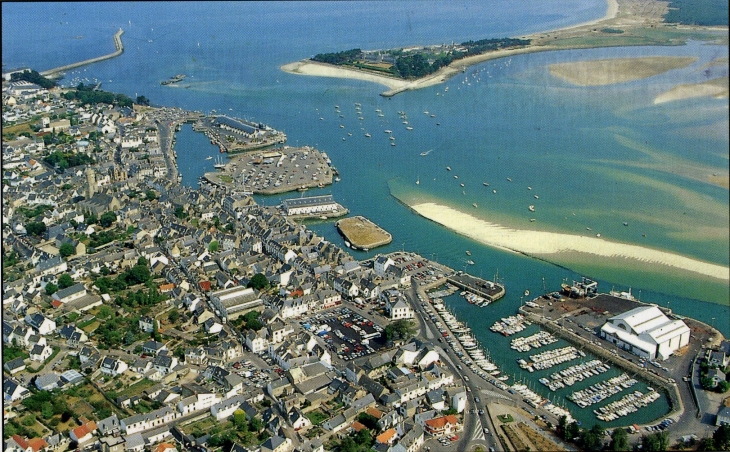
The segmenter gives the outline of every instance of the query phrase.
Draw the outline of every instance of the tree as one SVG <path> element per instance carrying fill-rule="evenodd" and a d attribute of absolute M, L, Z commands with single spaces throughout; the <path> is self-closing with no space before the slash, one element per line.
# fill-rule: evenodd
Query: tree
<path fill-rule="evenodd" d="M 720 449 L 716 447 L 714 441 L 712 438 L 703 438 L 700 442 L 698 448 L 699 451 L 715 451 Z"/>
<path fill-rule="evenodd" d="M 70 243 L 66 242 L 60 246 L 59 251 L 61 257 L 66 258 L 71 256 L 75 254 L 76 251 L 74 247 Z"/>
<path fill-rule="evenodd" d="M 628 435 L 625 429 L 621 428 L 615 428 L 611 435 L 611 441 L 609 445 L 609 449 L 613 451 L 628 451 L 629 449 Z"/>
<path fill-rule="evenodd" d="M 356 433 L 354 439 L 355 443 L 362 446 L 366 446 L 368 449 L 373 443 L 373 439 L 372 435 L 368 429 L 363 429 Z"/>
<path fill-rule="evenodd" d="M 602 449 L 602 439 L 605 433 L 604 429 L 598 424 L 594 424 L 594 426 L 589 430 L 585 430 L 581 431 L 580 436 L 581 443 L 584 450 L 598 450 Z"/>
<path fill-rule="evenodd" d="M 176 323 L 180 316 L 180 312 L 174 309 L 169 313 L 168 318 L 171 323 Z"/>
<path fill-rule="evenodd" d="M 45 233 L 47 229 L 46 225 L 42 222 L 29 222 L 25 227 L 27 233 L 31 235 L 39 237 Z"/>
<path fill-rule="evenodd" d="M 74 285 L 74 280 L 69 274 L 65 273 L 58 277 L 58 286 L 60 289 L 64 289 L 70 287 Z"/>
<path fill-rule="evenodd" d="M 646 436 L 642 436 L 641 443 L 642 447 L 642 451 L 655 452 L 659 452 L 666 451 L 669 444 L 669 437 L 668 432 L 664 431 L 663 432 L 659 432 Z"/>
<path fill-rule="evenodd" d="M 56 285 L 52 283 L 48 283 L 45 287 L 45 290 L 46 294 L 50 296 L 51 295 L 58 291 L 58 287 Z"/>
<path fill-rule="evenodd" d="M 402 339 L 407 340 L 414 336 L 416 331 L 416 327 L 415 323 L 409 320 L 405 319 L 399 319 L 385 327 L 385 338 L 389 341 L 397 337 Z"/>
<path fill-rule="evenodd" d="M 101 226 L 106 228 L 112 225 L 117 219 L 116 215 L 114 212 L 108 211 L 101 215 L 100 219 L 99 217 L 99 222 Z"/>
<path fill-rule="evenodd" d="M 156 194 L 154 190 L 149 189 L 145 191 L 145 199 L 151 201 L 156 199 Z"/>
<path fill-rule="evenodd" d="M 42 415 L 44 419 L 50 419 L 53 415 L 53 406 L 51 402 L 47 401 L 42 403 L 41 408 L 41 415 Z"/>
<path fill-rule="evenodd" d="M 216 240 L 212 240 L 214 241 L 211 241 L 208 248 L 209 252 L 214 253 L 218 251 L 219 247 L 219 242 Z"/>
<path fill-rule="evenodd" d="M 261 273 L 256 273 L 251 279 L 246 286 L 258 290 L 262 290 L 268 287 L 269 283 L 265 275 Z"/>
<path fill-rule="evenodd" d="M 136 99 L 136 103 L 139 105 L 148 106 L 150 105 L 150 100 L 143 95 L 139 95 Z"/>
<path fill-rule="evenodd" d="M 188 216 L 187 212 L 185 210 L 182 206 L 177 206 L 175 209 L 174 213 L 177 218 L 182 219 L 186 219 Z"/>
<path fill-rule="evenodd" d="M 566 426 L 564 436 L 565 441 L 571 441 L 580 436 L 580 427 L 576 421 L 573 421 Z"/>
<path fill-rule="evenodd" d="M 726 381 L 721 381 L 718 383 L 717 390 L 718 392 L 723 393 L 727 392 L 730 388 L 730 382 Z"/>
<path fill-rule="evenodd" d="M 700 379 L 701 387 L 706 390 L 711 390 L 715 388 L 715 385 L 713 379 L 707 376 L 705 376 Z"/>
<path fill-rule="evenodd" d="M 248 426 L 246 420 L 246 416 L 244 411 L 240 409 L 236 409 L 233 414 L 233 422 L 237 429 L 241 431 L 247 430 Z"/>
<path fill-rule="evenodd" d="M 722 424 L 713 434 L 713 441 L 718 450 L 730 450 L 730 425 L 726 424 Z"/>

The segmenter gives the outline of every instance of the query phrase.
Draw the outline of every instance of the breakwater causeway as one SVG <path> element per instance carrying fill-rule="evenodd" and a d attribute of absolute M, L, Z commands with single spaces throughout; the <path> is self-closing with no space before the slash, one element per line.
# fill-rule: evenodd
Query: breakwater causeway
<path fill-rule="evenodd" d="M 120 36 L 125 32 L 120 28 L 113 37 L 113 39 L 116 50 L 109 54 L 62 66 L 41 72 L 41 75 L 45 77 L 51 77 L 75 68 L 113 58 L 122 54 L 124 50 L 124 47 Z"/>

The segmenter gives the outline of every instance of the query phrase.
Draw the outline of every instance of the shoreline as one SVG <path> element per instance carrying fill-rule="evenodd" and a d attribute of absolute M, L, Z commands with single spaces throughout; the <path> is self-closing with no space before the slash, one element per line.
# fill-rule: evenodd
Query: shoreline
<path fill-rule="evenodd" d="M 721 265 L 705 262 L 670 252 L 625 243 L 613 242 L 600 238 L 553 232 L 514 229 L 480 219 L 447 206 L 430 202 L 408 205 L 414 212 L 459 234 L 465 236 L 485 245 L 541 259 L 560 253 L 573 252 L 611 258 L 622 258 L 646 264 L 656 264 L 683 270 L 723 281 L 730 281 L 730 269 Z"/>
<path fill-rule="evenodd" d="M 391 97 L 402 92 L 433 86 L 441 83 L 457 74 L 467 67 L 491 60 L 520 54 L 556 50 L 557 48 L 547 45 L 530 44 L 526 47 L 517 49 L 503 49 L 459 59 L 429 75 L 415 80 L 406 80 L 385 76 L 362 70 L 316 62 L 309 59 L 305 59 L 280 66 L 280 70 L 293 74 L 362 80 L 380 84 L 390 88 L 380 95 L 384 97 Z M 525 36 L 533 39 L 544 33 L 552 33 L 572 30 L 590 26 L 615 19 L 619 11 L 619 0 L 606 0 L 607 6 L 606 14 L 594 20 L 557 29 L 535 33 Z"/>

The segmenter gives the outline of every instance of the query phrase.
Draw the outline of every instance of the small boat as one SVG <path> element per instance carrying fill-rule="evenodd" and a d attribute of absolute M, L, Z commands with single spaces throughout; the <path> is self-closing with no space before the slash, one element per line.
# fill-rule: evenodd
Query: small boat
<path fill-rule="evenodd" d="M 430 113 L 428 111 L 424 111 L 424 114 L 428 115 Z"/>
<path fill-rule="evenodd" d="M 483 182 L 483 185 L 488 187 L 489 185 L 489 183 L 487 182 Z"/>
<path fill-rule="evenodd" d="M 534 195 L 535 200 L 536 199 L 539 199 L 539 196 L 538 195 Z"/>
<path fill-rule="evenodd" d="M 448 166 L 445 168 L 449 171 L 451 171 L 451 168 Z"/>
<path fill-rule="evenodd" d="M 495 189 L 493 189 L 493 193 L 496 194 L 497 192 L 497 190 Z"/>
<path fill-rule="evenodd" d="M 410 131 L 411 130 L 413 130 L 413 127 L 408 126 L 408 127 L 405 128 Z"/>
<path fill-rule="evenodd" d="M 430 117 L 433 118 L 435 117 L 435 114 L 431 114 Z"/>
<path fill-rule="evenodd" d="M 472 204 L 474 208 L 477 208 L 478 207 L 476 203 L 474 203 Z"/>
<path fill-rule="evenodd" d="M 351 246 L 350 242 L 346 241 L 344 242 L 347 247 L 350 248 Z"/>
<path fill-rule="evenodd" d="M 388 129 L 387 129 L 385 130 L 384 131 L 384 132 L 389 134 L 393 132 L 392 131 Z"/>
<path fill-rule="evenodd" d="M 324 120 L 324 118 L 322 117 L 320 117 L 319 120 Z"/>
<path fill-rule="evenodd" d="M 534 205 L 530 205 L 528 208 L 529 211 L 531 212 L 535 212 L 535 208 Z"/>
<path fill-rule="evenodd" d="M 395 137 L 394 136 L 390 136 L 389 139 L 393 141 L 394 139 L 395 141 Z"/>
<path fill-rule="evenodd" d="M 340 128 L 344 128 L 343 129 L 346 127 L 342 124 L 340 124 Z"/>
<path fill-rule="evenodd" d="M 507 181 L 512 182 L 512 179 L 508 177 L 507 178 L 506 177 Z"/>
<path fill-rule="evenodd" d="M 341 180 L 341 179 L 339 176 L 335 178 L 335 182 L 340 182 Z"/>
<path fill-rule="evenodd" d="M 395 142 L 391 142 L 391 144 L 390 142 L 391 146 L 395 146 L 396 145 Z"/>
<path fill-rule="evenodd" d="M 207 156 L 205 160 L 211 160 L 214 158 L 211 156 Z"/>
<path fill-rule="evenodd" d="M 465 187 L 465 184 L 463 183 L 460 184 L 461 187 Z"/>
<path fill-rule="evenodd" d="M 454 178 L 457 179 L 458 179 L 458 175 L 454 175 Z"/>
<path fill-rule="evenodd" d="M 531 218 L 530 221 L 530 222 L 534 222 L 537 220 L 535 218 Z"/>
<path fill-rule="evenodd" d="M 625 226 L 628 226 L 628 222 L 623 222 L 624 227 Z"/>
<path fill-rule="evenodd" d="M 473 265 L 476 263 L 472 260 L 468 260 L 465 262 L 469 265 Z"/>
<path fill-rule="evenodd" d="M 371 138 L 370 137 L 372 136 L 368 133 L 365 133 L 365 137 Z"/>
<path fill-rule="evenodd" d="M 353 134 L 348 132 L 348 136 L 353 136 L 351 135 Z"/>
<path fill-rule="evenodd" d="M 527 190 L 532 190 L 532 187 L 530 186 L 526 187 L 529 189 Z"/>
<path fill-rule="evenodd" d="M 467 256 L 471 256 L 471 252 L 468 250 L 465 251 L 465 252 Z"/>
<path fill-rule="evenodd" d="M 420 179 L 421 178 L 417 179 L 416 184 L 417 185 L 421 184 L 420 183 Z"/>
<path fill-rule="evenodd" d="M 600 238 L 602 236 L 600 235 L 602 234 L 598 233 L 597 232 L 596 237 Z"/>
<path fill-rule="evenodd" d="M 344 141 L 347 139 L 344 137 L 342 137 L 342 140 Z"/>

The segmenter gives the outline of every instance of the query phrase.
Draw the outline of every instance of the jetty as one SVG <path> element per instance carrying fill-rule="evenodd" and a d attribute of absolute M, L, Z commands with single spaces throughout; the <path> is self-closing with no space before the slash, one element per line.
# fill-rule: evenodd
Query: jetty
<path fill-rule="evenodd" d="M 116 50 L 109 54 L 89 59 L 63 66 L 51 69 L 40 73 L 43 77 L 52 77 L 72 69 L 79 67 L 113 58 L 122 54 L 124 50 L 124 47 L 122 43 L 121 36 L 124 32 L 121 28 L 114 35 L 113 39 Z"/>
<path fill-rule="evenodd" d="M 358 249 L 366 251 L 370 249 L 388 244 L 392 242 L 392 235 L 365 217 L 359 216 L 339 220 L 336 224 L 337 229 L 353 249 Z"/>
<path fill-rule="evenodd" d="M 475 277 L 464 272 L 459 272 L 448 278 L 448 282 L 461 289 L 467 291 L 485 299 L 490 303 L 500 299 L 505 295 L 505 288 L 501 284 Z"/>

